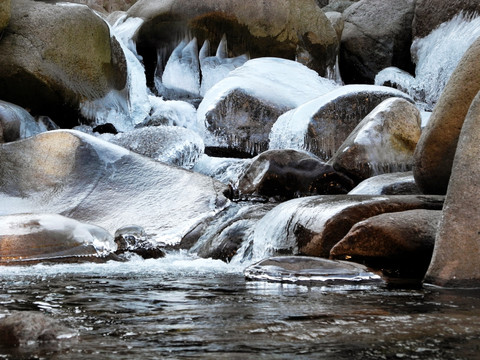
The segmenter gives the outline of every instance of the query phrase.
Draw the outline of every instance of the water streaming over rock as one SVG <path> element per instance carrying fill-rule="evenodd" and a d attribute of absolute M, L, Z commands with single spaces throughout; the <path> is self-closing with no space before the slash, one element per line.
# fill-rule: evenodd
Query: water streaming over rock
<path fill-rule="evenodd" d="M 411 47 L 412 60 L 416 65 L 415 76 L 397 68 L 393 67 L 386 68 L 378 73 L 375 79 L 376 85 L 390 84 L 410 94 L 423 108 L 431 111 L 436 103 L 450 76 L 463 55 L 469 47 L 480 35 L 480 15 L 465 15 L 461 13 L 441 25 L 424 38 L 415 39 Z"/>

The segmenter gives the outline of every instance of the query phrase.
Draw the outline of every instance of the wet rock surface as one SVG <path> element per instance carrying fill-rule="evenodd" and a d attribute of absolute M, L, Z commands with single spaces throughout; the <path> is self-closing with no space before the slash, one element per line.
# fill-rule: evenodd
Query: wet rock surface
<path fill-rule="evenodd" d="M 295 150 L 269 150 L 252 159 L 252 163 L 239 180 L 238 190 L 241 195 L 245 194 L 268 197 L 273 197 L 280 200 L 285 200 L 303 196 L 323 194 L 346 194 L 354 185 L 353 181 L 342 173 L 335 171 L 333 167 L 308 154 L 308 153 Z"/>
<path fill-rule="evenodd" d="M 451 287 L 478 287 L 480 280 L 478 255 L 480 251 L 478 245 L 480 217 L 477 210 L 480 202 L 478 176 L 480 176 L 480 154 L 478 143 L 480 141 L 478 129 L 480 125 L 480 93 L 474 98 L 464 122 L 458 141 L 458 145 L 453 162 L 452 173 L 449 183 L 443 211 L 443 216 L 440 222 L 431 264 L 426 275 L 425 281 L 435 285 Z"/>
<path fill-rule="evenodd" d="M 441 215 L 441 210 L 411 210 L 377 215 L 355 224 L 342 240 L 333 247 L 330 252 L 330 259 L 346 259 L 364 264 L 372 268 L 381 270 L 386 276 L 423 279 L 431 260 L 436 235 Z"/>
<path fill-rule="evenodd" d="M 270 149 L 292 148 L 311 152 L 325 161 L 329 160 L 360 122 L 366 116 L 378 105 L 383 101 L 392 97 L 399 97 L 414 102 L 409 96 L 402 92 L 388 87 L 368 85 L 346 85 L 308 102 L 282 115 L 273 126 L 270 138 Z"/>
<path fill-rule="evenodd" d="M 315 196 L 291 200 L 282 203 L 266 214 L 256 226 L 254 238 L 253 251 L 254 255 L 264 250 L 272 255 L 280 253 L 287 254 L 295 254 L 313 256 L 329 257 L 330 251 L 350 230 L 355 224 L 376 215 L 416 209 L 441 210 L 443 203 L 443 196 L 380 196 L 344 195 L 326 196 Z"/>
<path fill-rule="evenodd" d="M 363 181 L 348 193 L 351 195 L 417 195 L 421 193 L 416 184 L 413 175 L 413 171 L 402 172 L 377 175 Z"/>
<path fill-rule="evenodd" d="M 480 39 L 477 39 L 464 55 L 448 82 L 430 118 L 429 122 L 423 131 L 416 148 L 414 158 L 414 177 L 421 191 L 428 194 L 442 194 L 446 193 L 459 136 L 464 121 L 473 99 L 480 89 L 480 65 L 477 60 L 480 55 Z"/>
<path fill-rule="evenodd" d="M 347 174 L 358 182 L 378 174 L 401 171 L 408 171 L 412 169 L 414 151 L 421 133 L 421 119 L 419 110 L 411 103 L 401 98 L 390 98 L 381 103 L 357 125 L 329 162 L 336 170 Z"/>

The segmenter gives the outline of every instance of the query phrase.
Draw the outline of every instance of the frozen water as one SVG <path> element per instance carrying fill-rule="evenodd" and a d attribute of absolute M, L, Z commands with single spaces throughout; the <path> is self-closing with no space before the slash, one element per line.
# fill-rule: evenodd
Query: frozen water
<path fill-rule="evenodd" d="M 23 139 L 48 130 L 47 126 L 41 121 L 37 122 L 25 109 L 17 105 L 0 100 L 0 120 L 0 125 L 3 121 L 3 127 L 8 131 L 9 129 L 12 130 L 11 127 L 15 121 L 18 125 L 18 138 L 10 139 L 3 139 L 5 142 L 13 140 Z M 10 125 L 7 123 L 11 123 Z"/>
<path fill-rule="evenodd" d="M 137 124 L 142 122 L 149 114 L 151 107 L 148 96 L 149 92 L 146 85 L 146 80 L 144 68 L 134 52 L 130 48 L 134 48 L 131 38 L 136 30 L 142 23 L 142 21 L 136 20 L 126 20 L 123 16 L 110 29 L 112 36 L 117 39 L 124 53 L 127 64 L 127 83 L 126 87 L 123 91 L 113 90 L 108 93 L 104 98 L 83 102 L 80 107 L 82 115 L 87 118 L 95 120 L 96 124 L 111 123 L 119 130 L 124 131 L 131 129 Z M 119 34 L 117 38 L 117 28 L 119 28 Z"/>
<path fill-rule="evenodd" d="M 210 45 L 208 40 L 205 41 L 201 49 L 199 54 L 202 77 L 202 81 L 199 95 L 204 96 L 209 89 L 225 77 L 233 70 L 243 65 L 248 59 L 247 54 L 232 58 L 228 58 L 227 43 L 226 37 L 224 34 L 220 42 L 215 56 L 208 56 L 210 49 Z"/>
<path fill-rule="evenodd" d="M 165 67 L 162 77 L 162 83 L 164 87 L 180 95 L 198 97 L 200 90 L 200 67 L 198 55 L 198 50 L 197 39 L 194 37 L 191 41 L 183 40 L 173 51 Z"/>
<path fill-rule="evenodd" d="M 149 122 L 162 122 L 166 125 L 179 126 L 188 128 L 199 133 L 203 132 L 203 128 L 199 129 L 197 123 L 196 110 L 194 106 L 184 101 L 176 100 L 165 100 L 159 97 L 149 96 L 149 99 L 152 106 L 152 112 L 149 118 Z"/>
<path fill-rule="evenodd" d="M 115 135 L 110 141 L 122 146 L 130 150 L 162 162 L 179 166 L 189 169 L 193 167 L 198 158 L 203 154 L 204 145 L 201 137 L 192 131 L 181 127 L 173 126 L 161 126 L 157 127 L 147 127 L 133 130 L 129 132 Z"/>
<path fill-rule="evenodd" d="M 222 158 L 218 157 L 211 157 L 203 154 L 196 163 L 193 170 L 202 174 L 212 177 L 225 184 L 230 184 L 235 187 L 237 186 L 240 177 L 251 163 L 251 159 Z"/>
<path fill-rule="evenodd" d="M 328 158 L 328 154 L 333 154 L 337 149 L 340 144 L 335 145 L 334 134 L 327 133 L 328 135 L 322 134 L 319 129 L 314 129 L 316 136 L 315 141 L 321 142 L 321 149 L 313 149 L 310 143 L 309 132 L 309 128 L 323 108 L 328 107 L 326 117 L 332 116 L 331 113 L 337 114 L 340 122 L 340 114 L 346 110 L 334 105 L 344 98 L 354 97 L 361 93 L 373 95 L 374 94 L 386 96 L 408 98 L 406 94 L 398 90 L 382 86 L 366 85 L 346 85 L 333 90 L 326 94 L 309 101 L 281 115 L 272 127 L 269 137 L 269 149 L 292 149 L 310 151 L 320 150 L 325 153 L 324 157 Z M 355 109 L 360 114 L 364 109 L 358 108 L 349 108 L 348 113 L 344 115 L 350 117 L 355 117 Z"/>
<path fill-rule="evenodd" d="M 423 103 L 423 107 L 429 111 L 433 108 L 451 75 L 462 57 L 469 47 L 480 35 L 480 15 L 467 16 L 461 13 L 449 21 L 442 24 L 424 38 L 415 39 L 411 47 L 412 60 L 416 64 L 415 77 L 395 68 L 387 68 L 378 73 L 375 79 L 375 84 L 379 85 L 388 83 L 395 84 L 406 91 L 417 101 Z"/>

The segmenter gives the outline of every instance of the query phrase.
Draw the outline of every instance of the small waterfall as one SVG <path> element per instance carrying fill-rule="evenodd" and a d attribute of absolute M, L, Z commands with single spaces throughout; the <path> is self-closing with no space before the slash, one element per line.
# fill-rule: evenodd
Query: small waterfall
<path fill-rule="evenodd" d="M 375 85 L 391 85 L 408 93 L 426 110 L 432 110 L 451 75 L 463 55 L 469 47 L 480 35 L 480 16 L 476 15 L 468 16 L 460 13 L 449 21 L 441 25 L 427 36 L 414 41 L 411 47 L 412 60 L 416 64 L 415 77 L 400 69 L 393 67 L 386 68 L 378 73 L 375 79 Z"/>
<path fill-rule="evenodd" d="M 126 15 L 122 17 L 110 28 L 111 36 L 116 38 L 124 53 L 127 64 L 127 78 L 126 93 L 122 91 L 113 90 L 103 98 L 84 102 L 80 108 L 82 115 L 87 118 L 95 120 L 96 124 L 111 123 L 119 130 L 122 131 L 130 130 L 137 124 L 142 122 L 149 114 L 151 107 L 148 97 L 148 90 L 146 86 L 146 80 L 144 68 L 137 56 L 132 38 L 133 34 L 144 21 L 136 18 L 130 18 L 126 19 Z"/>

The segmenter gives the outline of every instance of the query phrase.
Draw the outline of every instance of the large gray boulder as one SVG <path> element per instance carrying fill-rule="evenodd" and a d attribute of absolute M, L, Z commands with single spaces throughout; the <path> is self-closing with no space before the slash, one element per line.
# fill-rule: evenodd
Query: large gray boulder
<path fill-rule="evenodd" d="M 236 0 L 228 1 L 206 0 L 140 0 L 128 10 L 129 16 L 146 20 L 137 33 L 137 48 L 144 57 L 147 68 L 147 73 L 152 75 L 157 57 L 157 49 L 166 49 L 168 54 L 177 45 L 177 41 L 189 33 L 196 37 L 201 45 L 207 38 L 215 49 L 218 44 L 225 33 L 233 56 L 249 53 L 252 58 L 270 56 L 294 60 L 298 54 L 302 54 L 303 63 L 324 75 L 327 69 L 334 66 L 338 41 L 335 31 L 315 0 L 243 1 Z"/>
<path fill-rule="evenodd" d="M 422 38 L 428 35 L 433 30 L 441 24 L 448 21 L 461 12 L 462 12 L 467 16 L 480 13 L 480 3 L 476 0 L 451 0 L 447 1 L 441 0 L 417 0 L 416 2 L 415 13 L 412 26 L 412 32 L 413 38 Z"/>
<path fill-rule="evenodd" d="M 449 80 L 433 112 L 427 125 L 424 129 L 417 145 L 414 156 L 414 176 L 417 183 L 422 192 L 430 194 L 445 194 L 450 176 L 453 161 L 461 128 L 472 101 L 480 89 L 480 64 L 478 60 L 480 56 L 480 37 L 471 46 L 462 58 Z"/>
<path fill-rule="evenodd" d="M 213 215 L 229 204 L 224 194 L 228 187 L 206 176 L 155 161 L 89 135 L 76 131 L 57 130 L 40 134 L 25 140 L 4 144 L 0 146 L 0 215 L 23 213 L 56 213 L 84 222 L 101 226 L 112 234 L 119 228 L 133 223 L 144 228 L 155 240 L 167 243 L 176 243 L 189 231 L 205 218 Z"/>
<path fill-rule="evenodd" d="M 446 287 L 480 287 L 480 256 L 479 235 L 480 213 L 478 209 L 480 205 L 480 186 L 478 180 L 480 176 L 480 147 L 478 146 L 480 139 L 480 93 L 478 93 L 471 105 L 460 134 L 452 169 L 452 173 L 448 187 L 442 218 L 440 222 L 431 263 L 425 278 L 425 282 Z"/>
<path fill-rule="evenodd" d="M 336 170 L 344 173 L 359 182 L 372 176 L 385 173 L 411 170 L 413 161 L 413 154 L 421 132 L 421 118 L 420 113 L 416 106 L 404 99 L 398 98 L 390 98 L 380 104 L 357 125 L 329 162 Z"/>
<path fill-rule="evenodd" d="M 373 83 L 376 74 L 385 67 L 394 66 L 409 71 L 414 70 L 410 58 L 411 32 L 411 24 L 414 16 L 415 0 L 362 0 L 351 6 L 343 13 L 345 23 L 341 43 L 339 63 L 343 81 L 347 83 Z"/>
<path fill-rule="evenodd" d="M 112 90 L 123 90 L 126 84 L 126 65 L 124 56 L 119 44 L 110 38 L 109 26 L 87 6 L 61 3 L 56 4 L 27 0 L 12 1 L 11 19 L 0 42 L 0 98 L 31 110 L 33 115 L 47 115 L 61 126 L 74 126 L 78 124 L 79 107 L 82 102 L 103 98 Z"/>

